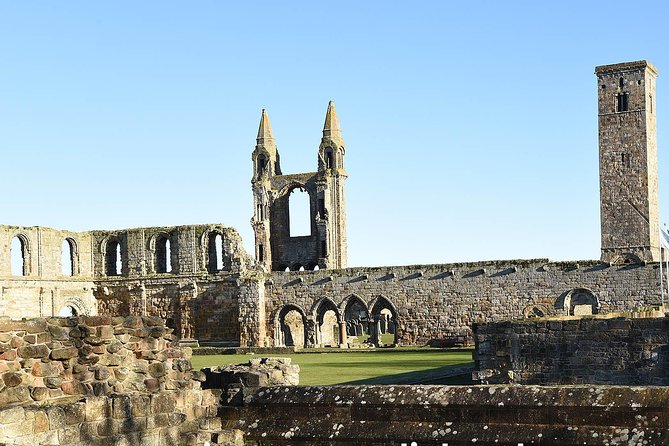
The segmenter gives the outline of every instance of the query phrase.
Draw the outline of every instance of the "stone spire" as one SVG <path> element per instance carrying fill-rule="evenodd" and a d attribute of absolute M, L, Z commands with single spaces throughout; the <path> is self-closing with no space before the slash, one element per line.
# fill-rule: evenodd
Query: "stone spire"
<path fill-rule="evenodd" d="M 272 130 L 269 118 L 265 109 L 262 109 L 262 113 L 257 137 L 257 145 L 264 145 L 267 143 L 273 143 L 274 139 Z"/>
<path fill-rule="evenodd" d="M 323 131 L 323 140 L 330 140 L 336 142 L 338 146 L 344 144 L 340 126 L 337 114 L 334 103 L 332 100 L 329 103 L 326 115 Z"/>

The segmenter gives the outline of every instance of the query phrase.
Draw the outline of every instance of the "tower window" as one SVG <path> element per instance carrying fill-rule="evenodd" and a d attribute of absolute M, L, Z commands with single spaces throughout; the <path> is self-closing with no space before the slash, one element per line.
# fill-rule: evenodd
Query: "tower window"
<path fill-rule="evenodd" d="M 651 94 L 649 97 L 649 105 L 650 113 L 653 113 L 653 98 Z"/>
<path fill-rule="evenodd" d="M 624 86 L 624 79 L 621 77 L 619 80 L 619 87 L 622 89 Z"/>
<path fill-rule="evenodd" d="M 264 173 L 267 167 L 267 159 L 264 155 L 260 155 L 257 159 L 257 174 L 260 175 Z"/>
<path fill-rule="evenodd" d="M 619 93 L 616 97 L 616 112 L 621 112 L 628 111 L 628 102 L 629 94 L 627 93 Z"/>
<path fill-rule="evenodd" d="M 326 168 L 333 168 L 334 166 L 334 158 L 333 153 L 331 149 L 327 149 L 325 153 L 325 158 Z"/>
<path fill-rule="evenodd" d="M 258 247 L 258 260 L 259 262 L 263 262 L 264 260 L 264 248 L 263 244 L 259 244 Z"/>

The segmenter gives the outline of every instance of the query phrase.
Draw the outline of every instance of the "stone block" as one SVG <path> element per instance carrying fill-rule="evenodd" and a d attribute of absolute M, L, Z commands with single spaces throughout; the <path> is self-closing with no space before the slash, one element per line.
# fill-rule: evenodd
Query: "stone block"
<path fill-rule="evenodd" d="M 35 345 L 25 345 L 17 349 L 17 353 L 19 357 L 24 358 L 43 358 L 48 356 L 50 352 L 47 346 L 43 344 L 37 344 Z"/>
<path fill-rule="evenodd" d="M 85 404 L 85 418 L 88 422 L 92 421 L 96 421 L 100 420 L 104 418 L 111 418 L 112 413 L 112 409 L 110 400 L 106 397 L 92 397 L 86 399 Z"/>
<path fill-rule="evenodd" d="M 156 414 L 165 413 L 169 413 L 173 412 L 176 406 L 176 396 L 174 392 L 164 393 L 151 396 L 151 413 Z"/>
<path fill-rule="evenodd" d="M 15 373 L 9 372 L 11 373 L 6 373 L 2 375 L 2 379 L 6 387 L 15 387 L 19 386 L 22 382 L 22 378 L 21 374 L 17 373 Z"/>
<path fill-rule="evenodd" d="M 63 406 L 63 410 L 65 418 L 65 425 L 77 425 L 86 422 L 86 402 L 78 402 Z"/>
<path fill-rule="evenodd" d="M 25 328 L 26 332 L 32 334 L 39 333 L 43 333 L 47 331 L 47 320 L 40 318 L 36 318 L 34 319 L 30 319 L 25 322 Z"/>
<path fill-rule="evenodd" d="M 49 325 L 48 330 L 52 338 L 52 339 L 60 341 L 66 341 L 70 340 L 69 331 L 70 333 L 70 327 L 63 327 L 55 325 Z"/>
<path fill-rule="evenodd" d="M 4 425 L 14 423 L 19 423 L 24 421 L 26 417 L 25 414 L 25 410 L 21 407 L 14 407 L 0 410 L 0 425 Z"/>
<path fill-rule="evenodd" d="M 46 413 L 43 411 L 35 411 L 35 417 L 33 426 L 34 426 L 33 433 L 40 433 L 45 432 L 49 430 L 50 426 L 49 420 Z"/>

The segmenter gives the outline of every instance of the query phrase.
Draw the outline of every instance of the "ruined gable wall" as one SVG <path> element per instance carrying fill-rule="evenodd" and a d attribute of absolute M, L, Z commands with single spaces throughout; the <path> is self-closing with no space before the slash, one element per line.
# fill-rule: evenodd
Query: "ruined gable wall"
<path fill-rule="evenodd" d="M 346 298 L 354 294 L 367 303 L 369 313 L 375 299 L 382 295 L 393 304 L 397 312 L 399 344 L 423 344 L 433 339 L 457 337 L 472 339 L 471 325 L 476 322 L 515 319 L 524 316 L 524 311 L 536 304 L 548 315 L 561 314 L 571 291 L 582 288 L 590 291 L 599 300 L 599 312 L 617 311 L 645 305 L 660 304 L 658 264 L 623 266 L 611 266 L 594 261 L 580 262 L 549 262 L 544 259 L 429 265 L 349 269 L 282 273 L 269 274 L 265 287 L 266 334 L 272 342 L 277 314 L 284 305 L 290 304 L 301 308 L 308 319 L 315 319 L 315 305 L 323 298 L 330 298 L 343 313 Z"/>

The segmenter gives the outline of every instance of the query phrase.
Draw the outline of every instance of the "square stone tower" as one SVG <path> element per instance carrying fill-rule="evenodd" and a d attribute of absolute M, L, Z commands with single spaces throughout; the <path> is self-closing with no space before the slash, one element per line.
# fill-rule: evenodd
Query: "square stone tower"
<path fill-rule="evenodd" d="M 635 263 L 643 261 L 658 261 L 660 257 L 659 236 L 658 183 L 655 95 L 657 69 L 647 61 L 636 61 L 596 67 L 595 73 L 598 79 L 599 152 L 600 172 L 601 244 L 601 260 L 613 263 Z"/>

